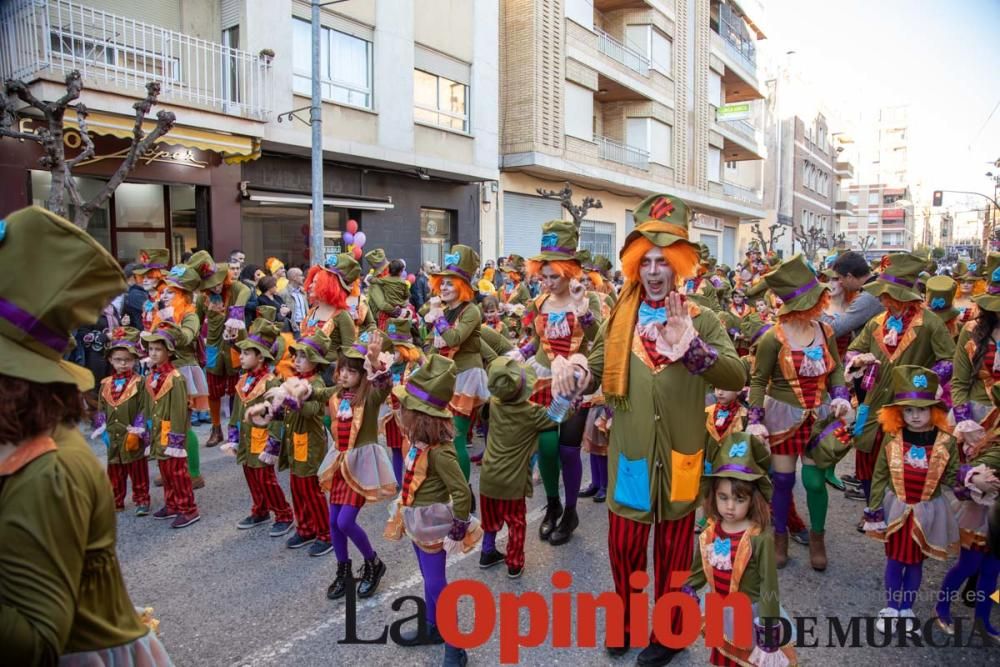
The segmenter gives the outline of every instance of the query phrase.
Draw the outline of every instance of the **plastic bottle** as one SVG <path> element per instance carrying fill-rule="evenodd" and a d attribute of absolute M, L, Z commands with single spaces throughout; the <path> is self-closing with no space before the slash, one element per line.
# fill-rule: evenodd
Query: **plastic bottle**
<path fill-rule="evenodd" d="M 547 416 L 553 421 L 557 423 L 561 423 L 565 420 L 568 413 L 573 404 L 575 397 L 573 394 L 567 395 L 556 394 L 547 409 Z M 574 377 L 578 382 L 583 375 L 578 371 L 574 373 Z"/>

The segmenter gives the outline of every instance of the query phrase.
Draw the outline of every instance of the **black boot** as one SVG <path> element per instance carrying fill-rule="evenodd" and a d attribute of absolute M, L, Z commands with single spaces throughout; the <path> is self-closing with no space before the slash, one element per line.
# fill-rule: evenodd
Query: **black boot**
<path fill-rule="evenodd" d="M 554 530 L 562 514 L 563 508 L 560 500 L 557 495 L 556 497 L 547 497 L 547 505 L 545 515 L 539 527 L 539 537 L 544 541 L 548 541 L 550 535 Z"/>
<path fill-rule="evenodd" d="M 474 492 L 470 482 L 469 487 L 469 491 L 471 499 L 471 505 L 470 514 L 476 512 L 477 507 L 476 496 Z"/>
<path fill-rule="evenodd" d="M 642 667 L 660 667 L 669 663 L 682 650 L 667 647 L 654 642 L 652 642 L 638 655 L 636 664 Z"/>
<path fill-rule="evenodd" d="M 466 650 L 449 645 L 446 644 L 444 658 L 442 663 L 442 667 L 464 667 L 467 665 L 468 659 Z"/>
<path fill-rule="evenodd" d="M 346 596 L 347 586 L 354 583 L 351 571 L 351 560 L 342 562 L 338 562 L 336 578 L 327 589 L 327 598 L 333 600 Z"/>
<path fill-rule="evenodd" d="M 579 521 L 576 508 L 572 507 L 565 510 L 560 521 L 549 537 L 549 543 L 556 546 L 567 543 L 570 539 L 573 532 L 579 525 Z"/>
<path fill-rule="evenodd" d="M 400 632 L 401 646 L 409 647 L 427 645 L 439 645 L 445 642 L 439 631 L 436 625 L 427 625 L 425 635 L 419 634 L 419 624 L 411 631 Z"/>
<path fill-rule="evenodd" d="M 376 591 L 382 577 L 386 571 L 386 565 L 376 556 L 369 560 L 365 560 L 357 590 L 358 598 L 367 598 L 372 596 Z"/>
<path fill-rule="evenodd" d="M 600 490 L 598 486 L 591 484 L 586 488 L 580 491 L 578 495 L 583 498 L 587 498 L 595 496 L 598 492 Z"/>

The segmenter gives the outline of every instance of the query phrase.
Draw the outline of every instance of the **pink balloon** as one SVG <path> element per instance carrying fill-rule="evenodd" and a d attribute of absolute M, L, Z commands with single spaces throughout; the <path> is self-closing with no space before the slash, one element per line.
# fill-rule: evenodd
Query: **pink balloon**
<path fill-rule="evenodd" d="M 343 239 L 346 245 L 352 245 L 355 239 L 355 235 L 349 231 L 343 235 Z"/>
<path fill-rule="evenodd" d="M 362 258 L 362 249 L 359 247 L 355 246 L 353 249 L 353 255 L 355 259 L 356 260 L 360 261 Z"/>
<path fill-rule="evenodd" d="M 411 274 L 408 274 L 406 279 L 411 285 L 415 284 L 416 277 L 414 274 L 410 273 Z"/>
<path fill-rule="evenodd" d="M 356 220 L 350 219 L 347 223 L 347 231 L 353 234 L 357 233 L 359 226 Z"/>
<path fill-rule="evenodd" d="M 354 236 L 354 244 L 360 248 L 364 248 L 366 241 L 366 236 L 364 232 L 357 232 Z"/>

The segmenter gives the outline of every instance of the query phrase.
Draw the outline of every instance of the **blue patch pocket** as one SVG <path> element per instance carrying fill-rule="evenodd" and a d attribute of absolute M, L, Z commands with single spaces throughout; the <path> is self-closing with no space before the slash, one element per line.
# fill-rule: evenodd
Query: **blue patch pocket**
<path fill-rule="evenodd" d="M 219 349 L 217 346 L 209 345 L 206 348 L 206 368 L 213 369 L 216 367 L 218 361 Z"/>
<path fill-rule="evenodd" d="M 627 507 L 641 511 L 650 511 L 649 475 L 646 459 L 631 460 L 619 452 L 618 466 L 614 496 L 616 502 Z"/>
<path fill-rule="evenodd" d="M 864 428 L 868 417 L 870 406 L 867 404 L 862 404 L 858 406 L 853 432 L 853 436 L 858 437 L 862 434 Z"/>

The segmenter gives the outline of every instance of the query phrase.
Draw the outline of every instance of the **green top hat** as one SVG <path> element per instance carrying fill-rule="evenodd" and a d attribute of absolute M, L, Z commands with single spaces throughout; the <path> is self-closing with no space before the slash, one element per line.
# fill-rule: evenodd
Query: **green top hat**
<path fill-rule="evenodd" d="M 745 296 L 749 299 L 763 298 L 769 287 L 765 279 L 761 278 L 744 289 Z"/>
<path fill-rule="evenodd" d="M 173 287 L 192 293 L 199 289 L 201 283 L 201 279 L 198 273 L 192 268 L 184 264 L 178 264 L 171 268 L 165 277 L 164 282 Z"/>
<path fill-rule="evenodd" d="M 597 270 L 593 268 L 593 259 L 589 250 L 583 248 L 576 250 L 575 257 L 576 259 L 584 270 Z"/>
<path fill-rule="evenodd" d="M 389 263 L 384 250 L 381 248 L 375 248 L 364 254 L 364 258 L 372 269 L 377 273 L 380 273 Z"/>
<path fill-rule="evenodd" d="M 200 290 L 209 290 L 223 283 L 228 273 L 229 269 L 228 264 L 221 264 L 216 262 L 207 251 L 202 250 L 193 254 L 187 262 L 188 266 L 195 270 L 201 279 Z"/>
<path fill-rule="evenodd" d="M 271 361 L 275 361 L 274 355 L 277 348 L 276 343 L 280 335 L 280 331 L 276 324 L 259 316 L 252 323 L 248 333 L 247 338 L 236 343 L 236 347 L 241 350 L 253 349 L 261 353 L 264 358 Z"/>
<path fill-rule="evenodd" d="M 636 226 L 627 236 L 619 255 L 620 257 L 627 246 L 641 236 L 644 237 L 657 247 L 668 247 L 678 242 L 686 243 L 697 249 L 697 245 L 688 240 L 688 230 L 693 217 L 693 212 L 683 200 L 668 194 L 653 194 L 641 201 L 635 210 L 633 216 Z M 665 223 L 661 224 L 645 224 L 650 222 Z"/>
<path fill-rule="evenodd" d="M 523 274 L 525 270 L 525 259 L 521 256 L 516 254 L 512 254 L 500 261 L 500 270 L 507 272 L 517 272 Z"/>
<path fill-rule="evenodd" d="M 393 393 L 405 408 L 421 412 L 436 417 L 451 419 L 452 415 L 447 409 L 454 391 L 457 373 L 454 361 L 433 353 L 422 366 L 409 376 L 407 383 L 393 388 Z"/>
<path fill-rule="evenodd" d="M 353 343 L 342 347 L 341 352 L 344 357 L 352 359 L 365 359 L 368 354 L 368 347 L 374 336 L 381 336 L 381 332 L 375 328 L 369 328 L 359 334 Z"/>
<path fill-rule="evenodd" d="M 981 309 L 993 312 L 1000 312 L 1000 253 L 990 253 L 987 258 L 984 274 L 988 281 L 987 292 L 973 298 L 973 300 Z"/>
<path fill-rule="evenodd" d="M 922 286 L 926 288 L 927 279 L 928 281 L 932 275 L 926 271 L 921 271 L 918 275 L 916 282 L 917 286 Z"/>
<path fill-rule="evenodd" d="M 105 355 L 110 356 L 113 351 L 119 349 L 123 349 L 133 354 L 138 357 L 142 356 L 139 342 L 140 338 L 140 331 L 131 327 L 117 327 L 112 330 L 109 343 L 105 348 Z"/>
<path fill-rule="evenodd" d="M 416 347 L 413 341 L 413 324 L 411 319 L 404 317 L 399 318 L 392 318 L 386 322 L 385 334 L 394 346 L 412 347 Z"/>
<path fill-rule="evenodd" d="M 255 312 L 257 318 L 264 319 L 273 323 L 276 321 L 277 311 L 275 307 L 271 306 L 258 306 Z"/>
<path fill-rule="evenodd" d="M 783 304 L 778 312 L 778 316 L 794 312 L 806 311 L 815 306 L 826 289 L 818 280 L 800 253 L 782 263 L 774 270 L 765 275 L 764 280 L 772 291 L 782 300 Z"/>
<path fill-rule="evenodd" d="M 310 362 L 319 365 L 326 365 L 330 363 L 326 358 L 331 342 L 329 337 L 321 330 L 316 330 L 316 332 L 310 336 L 301 338 L 300 340 L 290 346 L 291 350 L 302 351 Z"/>
<path fill-rule="evenodd" d="M 576 253 L 579 239 L 578 231 L 574 222 L 561 220 L 551 220 L 543 224 L 539 254 L 530 258 L 534 261 L 557 261 L 570 260 L 579 261 Z"/>
<path fill-rule="evenodd" d="M 593 258 L 593 265 L 597 271 L 606 276 L 609 275 L 613 268 L 613 264 L 609 258 L 603 255 L 595 255 Z"/>
<path fill-rule="evenodd" d="M 922 297 L 914 289 L 919 273 L 924 269 L 925 263 L 924 259 L 912 253 L 895 253 L 888 256 L 888 264 L 875 281 L 865 286 L 864 289 L 876 297 L 886 294 L 899 301 L 921 301 Z"/>
<path fill-rule="evenodd" d="M 154 249 L 140 249 L 137 254 L 136 262 L 139 266 L 134 269 L 133 274 L 142 275 L 149 271 L 154 269 L 165 270 L 169 267 L 169 253 L 168 249 L 156 248 Z"/>
<path fill-rule="evenodd" d="M 141 340 L 147 343 L 154 342 L 162 342 L 172 354 L 176 351 L 177 342 L 184 336 L 182 329 L 176 323 L 166 320 L 159 322 L 154 330 L 149 332 L 143 332 L 140 336 Z"/>
<path fill-rule="evenodd" d="M 0 221 L 0 264 L 5 268 L 0 274 L 0 374 L 42 383 L 72 383 L 84 392 L 95 386 L 91 371 L 61 359 L 70 347 L 70 333 L 84 324 L 94 324 L 107 303 L 126 289 L 124 274 L 115 259 L 92 237 L 64 219 L 39 207 L 28 207 L 12 213 Z"/>
<path fill-rule="evenodd" d="M 961 311 L 953 306 L 953 302 L 957 289 L 957 284 L 951 277 L 943 276 L 932 276 L 926 283 L 926 292 L 925 299 L 929 309 L 946 322 L 957 316 Z"/>
<path fill-rule="evenodd" d="M 325 270 L 337 276 L 342 285 L 346 289 L 350 289 L 355 281 L 360 277 L 361 271 L 360 264 L 355 260 L 353 256 L 347 253 L 340 253 L 336 254 L 328 254 L 325 259 L 323 266 Z"/>
<path fill-rule="evenodd" d="M 903 365 L 894 368 L 892 372 L 893 400 L 885 405 L 894 406 L 927 407 L 944 405 L 936 396 L 939 385 L 939 376 L 934 372 L 921 366 L 911 365 Z"/>
<path fill-rule="evenodd" d="M 501 356 L 494 360 L 488 367 L 488 388 L 492 396 L 505 403 L 520 403 L 525 401 L 531 396 L 536 377 L 534 371 L 511 358 Z"/>
<path fill-rule="evenodd" d="M 445 276 L 461 278 L 471 286 L 473 285 L 473 278 L 477 272 L 480 264 L 480 257 L 471 247 L 461 244 L 457 244 L 452 246 L 450 251 L 445 255 L 442 269 L 433 275 L 438 276 Z"/>
<path fill-rule="evenodd" d="M 971 261 L 967 264 L 960 262 L 956 265 L 956 269 L 953 273 L 957 281 L 976 281 L 984 279 L 984 262 Z"/>
<path fill-rule="evenodd" d="M 756 483 L 766 500 L 770 501 L 772 488 L 768 470 L 770 466 L 770 453 L 768 448 L 760 439 L 745 432 L 734 432 L 721 440 L 710 461 L 705 465 L 705 475 L 709 477 L 737 479 Z"/>
<path fill-rule="evenodd" d="M 961 279 L 968 271 L 968 264 L 964 261 L 957 261 L 953 266 L 951 270 L 951 274 L 953 278 L 957 281 Z"/>
<path fill-rule="evenodd" d="M 741 337 L 747 342 L 748 346 L 752 346 L 757 343 L 760 338 L 766 331 L 770 329 L 772 325 L 766 322 L 755 312 L 754 312 L 741 320 L 740 327 Z"/>

